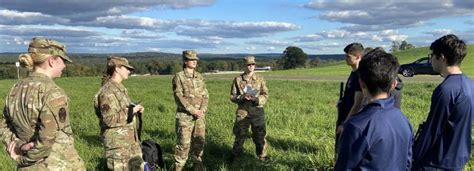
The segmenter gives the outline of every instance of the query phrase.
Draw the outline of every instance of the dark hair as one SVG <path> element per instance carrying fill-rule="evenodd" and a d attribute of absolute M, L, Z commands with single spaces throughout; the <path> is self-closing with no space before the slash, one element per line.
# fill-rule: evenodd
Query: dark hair
<path fill-rule="evenodd" d="M 466 45 L 464 41 L 460 39 L 455 35 L 451 34 L 448 34 L 436 40 L 431 44 L 430 48 L 434 54 L 438 57 L 442 54 L 447 60 L 447 65 L 450 66 L 456 65 L 460 65 L 467 53 Z"/>
<path fill-rule="evenodd" d="M 352 43 L 348 45 L 344 48 L 344 52 L 348 54 L 353 54 L 357 52 L 363 52 L 364 48 L 362 44 L 358 43 Z"/>
<path fill-rule="evenodd" d="M 109 81 L 111 77 L 115 71 L 116 65 L 112 63 L 108 63 L 106 66 L 106 70 L 103 75 L 101 85 L 103 85 L 108 81 Z"/>
<path fill-rule="evenodd" d="M 399 67 L 399 63 L 396 57 L 391 54 L 387 53 L 382 49 L 376 48 L 368 53 L 362 59 L 359 64 L 358 73 L 360 78 L 366 85 L 368 90 L 371 95 L 376 95 L 381 92 L 389 92 L 391 87 L 391 83 L 397 78 L 397 72 Z"/>

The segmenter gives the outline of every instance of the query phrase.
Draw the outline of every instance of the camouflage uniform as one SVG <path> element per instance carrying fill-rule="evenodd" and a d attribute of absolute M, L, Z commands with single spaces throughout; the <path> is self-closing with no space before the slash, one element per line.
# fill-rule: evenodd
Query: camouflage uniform
<path fill-rule="evenodd" d="M 4 117 L 0 125 L 0 129 L 3 143 L 8 143 L 16 139 L 17 143 L 21 144 L 29 142 L 34 142 L 34 147 L 22 155 L 17 162 L 19 170 L 85 170 L 84 164 L 74 147 L 74 142 L 73 133 L 70 124 L 68 104 L 68 98 L 63 89 L 57 86 L 50 78 L 43 74 L 37 73 L 31 73 L 29 77 L 22 80 L 13 86 L 8 97 L 6 99 L 4 111 Z"/>
<path fill-rule="evenodd" d="M 208 102 L 209 98 L 204 79 L 202 75 L 196 71 L 189 73 L 185 70 L 175 75 L 172 81 L 175 100 L 177 105 L 176 122 L 176 130 L 177 138 L 175 156 L 175 167 L 183 167 L 188 159 L 188 154 L 191 148 L 192 153 L 191 156 L 193 163 L 202 165 L 202 158 L 205 139 L 205 117 L 198 119 L 192 115 L 198 110 L 202 110 L 205 114 L 207 112 Z M 187 57 L 185 53 L 190 51 L 183 52 L 183 57 L 187 59 L 197 59 L 194 51 L 191 52 L 193 55 Z"/>
<path fill-rule="evenodd" d="M 129 105 L 132 103 L 128 95 L 128 91 L 121 83 L 117 83 L 109 79 L 101 88 L 95 96 L 94 101 L 94 106 L 98 117 L 101 130 L 101 137 L 103 141 L 105 149 L 105 155 L 107 159 L 107 168 L 113 170 L 143 170 L 143 162 L 140 141 L 138 138 L 137 125 L 137 115 L 132 116 L 131 122 L 127 122 L 129 111 Z M 129 65 L 125 58 L 117 58 L 116 64 L 122 60 L 126 61 L 127 68 L 134 68 Z"/>
<path fill-rule="evenodd" d="M 249 126 L 252 126 L 252 137 L 254 144 L 255 142 L 257 156 L 261 159 L 267 156 L 266 150 L 267 152 L 266 130 L 265 115 L 263 107 L 268 99 L 268 90 L 264 78 L 256 73 L 249 77 L 245 72 L 234 79 L 231 90 L 231 101 L 239 105 L 236 112 L 236 118 L 233 129 L 235 137 L 233 148 L 233 156 L 240 156 L 243 152 L 243 146 L 247 136 Z M 245 94 L 244 89 L 247 85 L 251 85 L 253 89 L 257 90 L 255 102 L 244 99 Z M 255 63 L 254 58 L 249 58 L 251 59 L 246 58 L 246 63 Z"/>
<path fill-rule="evenodd" d="M 74 142 L 73 133 L 70 124 L 68 103 L 69 105 L 69 99 L 63 89 L 56 85 L 51 78 L 44 74 L 33 72 L 26 78 L 15 84 L 6 98 L 3 114 L 0 124 L 0 129 L 1 141 L 6 145 L 15 140 L 18 147 L 25 143 L 35 143 L 32 148 L 20 155 L 17 161 L 18 170 L 85 170 L 84 163 L 78 154 L 74 147 Z M 54 40 L 42 38 L 33 38 L 29 45 L 28 52 L 37 59 L 44 55 L 48 58 L 52 55 L 60 57 L 65 61 L 72 62 L 70 58 L 66 56 L 66 49 L 64 45 Z"/>

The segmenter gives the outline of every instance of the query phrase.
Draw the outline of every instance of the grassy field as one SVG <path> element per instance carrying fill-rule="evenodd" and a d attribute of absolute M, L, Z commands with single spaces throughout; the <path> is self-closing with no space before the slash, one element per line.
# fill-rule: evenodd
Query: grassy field
<path fill-rule="evenodd" d="M 338 96 L 338 81 L 293 81 L 267 80 L 271 99 L 266 107 L 270 161 L 263 163 L 259 162 L 254 155 L 254 147 L 250 139 L 245 144 L 246 151 L 243 159 L 232 164 L 226 160 L 231 154 L 233 138 L 231 133 L 236 105 L 229 101 L 230 80 L 207 80 L 210 97 L 209 113 L 207 115 L 207 131 L 204 162 L 208 169 L 217 170 L 231 170 L 263 168 L 267 170 L 309 169 L 313 168 L 322 169 L 331 168 L 332 164 L 334 137 L 334 125 L 336 117 L 336 110 L 335 106 Z M 141 100 L 146 109 L 144 116 L 144 139 L 150 138 L 158 142 L 163 146 L 168 167 L 172 162 L 175 141 L 174 124 L 175 103 L 172 94 L 170 77 L 134 77 L 124 82 L 129 90 L 131 98 L 135 100 Z M 65 89 L 71 100 L 71 115 L 75 141 L 75 147 L 86 162 L 88 170 L 103 170 L 105 166 L 102 156 L 103 150 L 99 136 L 98 120 L 94 112 L 92 102 L 93 96 L 99 88 L 100 77 L 77 77 L 75 78 L 62 78 L 57 80 L 58 85 Z M 406 83 L 403 92 L 403 111 L 408 117 L 415 128 L 425 119 L 429 108 L 429 100 L 436 83 Z M 15 167 L 8 157 L 5 152 L 0 152 L 0 168 L 12 171 Z M 4 98 L 14 81 L 14 80 L 0 80 L 0 96 Z M 0 106 L 4 105 L 2 100 Z"/>
<path fill-rule="evenodd" d="M 347 76 L 350 71 L 350 67 L 346 65 L 344 61 L 341 61 L 336 63 L 315 68 L 304 69 L 300 69 L 284 70 L 272 72 L 265 73 L 264 75 L 275 76 L 283 76 L 281 75 L 290 76 Z M 424 47 L 418 48 L 392 53 L 399 59 L 400 64 L 410 63 L 420 58 L 425 57 L 431 52 L 428 47 Z M 462 67 L 463 71 L 469 75 L 474 77 L 474 45 L 468 45 L 467 50 L 468 48 L 468 54 L 463 62 Z"/>

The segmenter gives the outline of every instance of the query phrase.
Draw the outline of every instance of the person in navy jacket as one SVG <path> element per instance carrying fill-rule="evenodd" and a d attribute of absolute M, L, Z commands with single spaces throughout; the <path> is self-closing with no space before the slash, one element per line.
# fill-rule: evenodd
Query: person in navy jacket
<path fill-rule="evenodd" d="M 471 127 L 474 111 L 474 85 L 472 80 L 461 71 L 460 66 L 462 61 L 467 53 L 465 42 L 454 35 L 450 34 L 442 37 L 436 40 L 431 44 L 430 48 L 432 52 L 430 56 L 432 61 L 433 70 L 438 72 L 445 78 L 436 88 L 432 94 L 430 111 L 427 120 L 420 126 L 413 148 L 413 166 L 412 170 L 462 170 L 464 166 L 469 160 L 471 152 Z"/>
<path fill-rule="evenodd" d="M 408 120 L 400 110 L 395 105 L 395 101 L 394 97 L 389 95 L 390 90 L 394 89 L 397 83 L 396 79 L 399 66 L 398 60 L 392 55 L 387 53 L 381 49 L 375 49 L 362 58 L 359 64 L 359 81 L 363 94 L 368 97 L 369 103 L 359 112 L 350 117 L 348 121 L 344 123 L 344 128 L 341 137 L 341 142 L 339 145 L 339 154 L 335 166 L 335 170 L 377 170 L 404 171 L 409 169 L 411 164 L 411 148 L 413 136 L 412 128 Z"/>

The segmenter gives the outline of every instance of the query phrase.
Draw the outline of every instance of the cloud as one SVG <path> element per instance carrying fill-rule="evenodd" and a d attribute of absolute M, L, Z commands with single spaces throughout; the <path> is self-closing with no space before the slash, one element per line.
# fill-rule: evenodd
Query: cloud
<path fill-rule="evenodd" d="M 333 22 L 339 22 L 349 24 L 357 30 L 373 30 L 394 29 L 418 26 L 424 24 L 426 21 L 437 18 L 455 16 L 470 15 L 474 14 L 474 10 L 467 8 L 459 8 L 460 5 L 463 5 L 472 7 L 472 4 L 464 1 L 454 2 L 451 0 L 439 0 L 427 1 L 423 0 L 405 1 L 374 1 L 352 0 L 314 0 L 304 5 L 305 8 L 321 11 L 319 18 L 325 20 Z"/>
<path fill-rule="evenodd" d="M 35 12 L 22 12 L 11 10 L 0 10 L 0 24 L 7 25 L 31 24 L 42 24 L 46 25 L 51 24 L 64 23 L 69 22 L 67 21 L 69 20 L 56 17 L 49 15 L 45 15 L 41 13 Z"/>
<path fill-rule="evenodd" d="M 255 51 L 257 48 L 254 46 L 251 46 L 244 48 L 249 51 Z"/>
<path fill-rule="evenodd" d="M 468 20 L 464 22 L 465 24 L 474 25 L 474 20 Z"/>
<path fill-rule="evenodd" d="M 241 38 L 258 37 L 262 37 L 270 35 L 279 32 L 291 31 L 299 29 L 300 27 L 291 23 L 281 22 L 266 21 L 262 22 L 239 22 L 217 21 L 203 21 L 199 22 L 191 21 L 185 24 L 187 27 L 182 28 L 178 29 L 177 34 L 182 35 L 193 37 L 203 37 L 216 36 L 224 38 Z"/>
<path fill-rule="evenodd" d="M 119 16 L 111 16 L 99 17 L 94 20 L 95 21 L 76 23 L 76 24 L 80 25 L 111 28 L 128 29 L 142 29 L 160 31 L 169 31 L 177 26 L 178 22 L 174 22 L 172 21 L 155 19 L 147 17 L 126 16 L 123 15 Z"/>
<path fill-rule="evenodd" d="M 160 35 L 158 35 L 155 33 L 146 31 L 144 30 L 132 29 L 130 30 L 123 30 L 121 36 L 121 37 L 135 39 L 144 39 L 151 40 L 160 39 L 164 37 Z"/>
<path fill-rule="evenodd" d="M 288 42 L 285 42 L 277 40 L 259 40 L 257 41 L 248 41 L 245 43 L 250 44 L 256 45 L 271 46 L 287 46 L 291 43 Z"/>
<path fill-rule="evenodd" d="M 428 31 L 424 32 L 424 34 L 432 35 L 432 36 L 436 37 L 440 37 L 444 35 L 453 33 L 453 31 L 449 29 L 434 29 L 436 30 Z"/>
<path fill-rule="evenodd" d="M 471 10 L 474 9 L 474 1 L 470 0 L 454 0 L 453 2 L 455 6 L 460 8 L 471 9 Z"/>
<path fill-rule="evenodd" d="M 291 38 L 293 39 L 297 42 L 311 42 L 320 41 L 324 39 L 325 38 L 321 35 L 317 34 L 308 34 L 310 35 L 300 36 L 295 37 Z"/>
<path fill-rule="evenodd" d="M 0 34 L 3 35 L 13 36 L 30 37 L 42 36 L 45 37 L 86 37 L 97 36 L 101 35 L 101 33 L 94 31 L 84 30 L 72 28 L 49 28 L 45 27 L 35 26 L 32 28 L 34 26 L 12 26 L 0 25 Z"/>
<path fill-rule="evenodd" d="M 62 18 L 69 19 L 73 22 L 80 22 L 91 21 L 98 17 L 113 15 L 119 15 L 142 11 L 150 9 L 162 9 L 169 8 L 173 9 L 180 8 L 187 8 L 212 5 L 216 0 L 142 0 L 138 1 L 122 0 L 112 0 L 102 1 L 92 0 L 70 1 L 60 1 L 52 0 L 40 1 L 18 0 L 0 0 L 2 7 L 6 9 L 24 12 L 35 12 L 52 16 L 58 16 Z"/>

